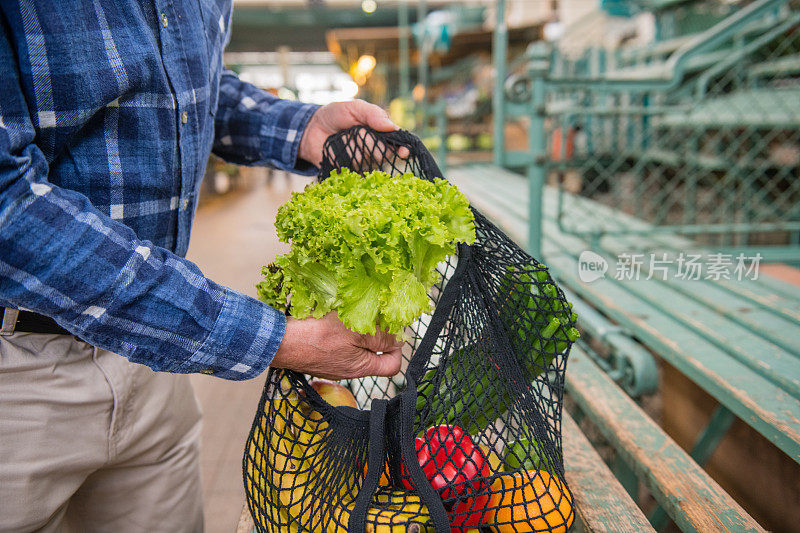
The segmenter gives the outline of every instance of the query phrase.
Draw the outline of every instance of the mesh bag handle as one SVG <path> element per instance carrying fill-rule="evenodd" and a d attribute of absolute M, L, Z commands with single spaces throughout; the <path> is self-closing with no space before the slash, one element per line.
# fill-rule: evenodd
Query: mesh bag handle
<path fill-rule="evenodd" d="M 430 153 L 419 138 L 407 131 L 378 132 L 361 126 L 355 126 L 328 137 L 323 147 L 323 157 L 318 178 L 321 182 L 333 171 L 345 167 L 362 174 L 376 169 L 385 171 L 391 174 L 399 174 L 410 172 L 423 179 L 432 180 L 436 178 L 443 178 L 443 174 Z M 408 155 L 401 153 L 403 149 L 408 150 Z"/>
<path fill-rule="evenodd" d="M 545 267 L 532 258 L 475 209 L 476 242 L 459 245 L 456 253 L 437 267 L 442 279 L 428 293 L 434 310 L 407 328 L 402 371 L 394 378 L 364 378 L 345 381 L 360 408 L 330 406 L 303 374 L 271 368 L 244 451 L 243 470 L 248 506 L 259 531 L 463 531 L 489 525 L 497 531 L 566 531 L 574 519 L 573 498 L 564 478 L 560 427 L 566 359 L 577 334 L 571 307 Z M 407 131 L 379 132 L 355 126 L 327 138 L 318 180 L 343 167 L 362 173 L 380 169 L 392 175 L 410 172 L 428 181 L 443 177 L 433 158 L 418 138 Z"/>

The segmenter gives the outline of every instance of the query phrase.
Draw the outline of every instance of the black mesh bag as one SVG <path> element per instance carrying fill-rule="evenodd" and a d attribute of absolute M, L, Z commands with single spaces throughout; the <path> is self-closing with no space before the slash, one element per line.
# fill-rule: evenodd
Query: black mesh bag
<path fill-rule="evenodd" d="M 443 279 L 429 291 L 434 311 L 408 328 L 402 372 L 392 378 L 364 378 L 345 381 L 359 406 L 330 406 L 305 375 L 271 368 L 246 446 L 243 467 L 248 506 L 259 531 L 445 532 L 478 529 L 485 531 L 566 531 L 574 518 L 571 493 L 565 484 L 560 436 L 564 370 L 570 346 L 577 336 L 571 307 L 545 268 L 474 209 L 476 232 L 475 244 L 459 246 L 456 253 L 438 267 Z M 412 172 L 425 180 L 443 176 L 431 156 L 416 136 L 404 131 L 381 133 L 353 127 L 327 139 L 319 179 L 344 166 L 362 173 L 376 169 L 392 173 Z"/>

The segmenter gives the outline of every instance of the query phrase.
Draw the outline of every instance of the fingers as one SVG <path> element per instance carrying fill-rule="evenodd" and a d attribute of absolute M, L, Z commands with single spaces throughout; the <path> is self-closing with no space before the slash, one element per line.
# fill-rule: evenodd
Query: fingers
<path fill-rule="evenodd" d="M 374 335 L 362 335 L 362 346 L 374 352 L 386 352 L 402 349 L 403 342 L 398 339 L 397 335 L 388 333 L 378 328 Z"/>
<path fill-rule="evenodd" d="M 357 124 L 363 124 L 378 131 L 385 132 L 398 130 L 400 127 L 393 123 L 385 110 L 378 106 L 362 100 L 354 100 L 351 104 L 351 113 Z"/>
<path fill-rule="evenodd" d="M 380 132 L 392 132 L 400 129 L 390 118 L 383 108 L 362 100 L 355 100 L 351 102 L 339 102 L 326 105 L 315 112 L 301 138 L 298 150 L 298 157 L 319 166 L 322 160 L 323 147 L 328 136 L 352 126 L 362 125 Z M 410 157 L 409 149 L 403 146 L 389 149 L 383 144 L 368 136 L 365 140 L 365 151 L 352 154 L 355 166 L 362 171 L 375 165 L 379 168 L 382 165 L 396 166 L 396 159 L 404 160 Z"/>
<path fill-rule="evenodd" d="M 397 125 L 393 123 L 385 110 L 376 105 L 360 100 L 356 100 L 354 109 L 363 114 L 361 123 L 366 125 L 377 131 L 386 132 L 395 131 L 401 129 Z M 402 146 L 397 150 L 397 154 L 400 159 L 407 159 L 410 154 L 408 148 Z M 382 143 L 374 143 L 369 147 L 374 149 L 378 153 L 382 153 L 386 150 Z M 380 163 L 380 157 L 375 158 Z"/>
<path fill-rule="evenodd" d="M 398 347 L 380 354 L 372 352 L 368 352 L 369 359 L 364 367 L 363 372 L 359 377 L 372 376 L 384 376 L 388 377 L 396 375 L 400 371 L 402 360 L 401 350 Z"/>

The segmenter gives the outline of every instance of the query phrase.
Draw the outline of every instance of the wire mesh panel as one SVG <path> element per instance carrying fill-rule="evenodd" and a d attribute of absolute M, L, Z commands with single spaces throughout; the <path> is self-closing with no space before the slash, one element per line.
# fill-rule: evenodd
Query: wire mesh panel
<path fill-rule="evenodd" d="M 476 238 L 473 244 L 459 244 L 457 252 L 437 266 L 441 278 L 429 292 L 432 310 L 406 329 L 402 371 L 394 378 L 364 378 L 347 382 L 355 401 L 349 406 L 332 407 L 319 392 L 318 382 L 298 373 L 271 369 L 246 447 L 243 467 L 248 504 L 259 531 L 463 531 L 489 525 L 497 531 L 566 531 L 574 518 L 571 493 L 565 483 L 560 433 L 564 370 L 570 346 L 577 337 L 574 312 L 544 266 L 526 254 L 474 209 Z M 362 173 L 379 168 L 394 175 L 410 172 L 429 181 L 442 176 L 421 141 L 406 132 L 379 133 L 356 127 L 333 136 L 326 142 L 320 180 L 344 166 Z"/>
<path fill-rule="evenodd" d="M 547 104 L 548 170 L 551 181 L 560 185 L 559 223 L 565 231 L 586 235 L 593 233 L 654 235 L 667 232 L 683 234 L 686 240 L 655 238 L 664 249 L 691 242 L 702 246 L 797 245 L 800 241 L 800 73 L 800 5 L 795 1 L 771 2 L 772 9 L 758 11 L 733 30 L 724 24 L 704 28 L 708 33 L 693 34 L 641 48 L 607 55 L 606 69 L 599 78 L 568 81 L 551 77 Z M 580 199 L 588 198 L 632 216 L 608 216 L 608 211 L 588 208 Z M 713 46 L 692 45 L 712 34 L 718 38 Z M 759 3 L 739 2 L 743 10 Z"/>

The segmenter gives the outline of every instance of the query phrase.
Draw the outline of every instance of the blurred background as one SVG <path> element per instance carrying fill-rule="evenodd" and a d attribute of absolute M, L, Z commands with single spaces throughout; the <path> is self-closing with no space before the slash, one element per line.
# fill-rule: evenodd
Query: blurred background
<path fill-rule="evenodd" d="M 488 163 L 541 180 L 559 194 L 548 205 L 560 233 L 585 241 L 587 250 L 602 250 L 601 238 L 638 239 L 640 250 L 683 249 L 671 236 L 688 236 L 692 245 L 762 259 L 761 274 L 795 287 L 800 286 L 800 109 L 800 5 L 792 0 L 234 0 L 231 37 L 224 62 L 243 79 L 284 98 L 321 104 L 360 98 L 386 107 L 395 122 L 420 136 L 444 170 Z M 188 254 L 212 279 L 254 296 L 261 267 L 286 248 L 274 238 L 275 210 L 311 180 L 271 169 L 238 167 L 211 157 Z M 207 531 L 234 531 L 245 500 L 240 471 L 243 447 L 265 378 L 237 384 L 199 375 L 192 378 L 205 412 L 203 468 Z M 759 522 L 776 531 L 791 531 L 800 517 L 799 459 L 787 455 L 747 424 L 735 422 L 706 468 Z M 657 358 L 647 385 L 618 382 L 673 439 L 689 450 L 718 402 L 672 366 Z M 535 256 L 550 259 L 532 227 L 522 239 Z M 797 357 L 798 339 L 785 332 L 769 339 Z M 760 466 L 743 471 L 741 462 L 758 455 Z M 755 320 L 733 317 L 737 325 L 755 330 Z M 797 306 L 784 315 L 796 327 Z M 653 499 L 645 494 L 643 506 L 653 508 Z"/>

